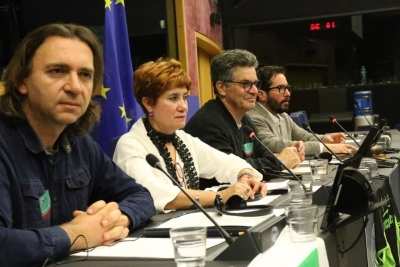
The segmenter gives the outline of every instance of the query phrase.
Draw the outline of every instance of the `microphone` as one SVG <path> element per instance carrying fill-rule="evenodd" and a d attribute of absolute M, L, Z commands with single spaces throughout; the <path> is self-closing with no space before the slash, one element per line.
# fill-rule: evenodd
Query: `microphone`
<path fill-rule="evenodd" d="M 359 110 L 363 115 L 367 122 L 371 127 L 373 127 L 371 123 L 370 123 L 362 109 L 359 105 L 357 101 L 355 99 L 354 104 Z"/>
<path fill-rule="evenodd" d="M 339 123 L 336 118 L 331 115 L 329 116 L 331 117 L 329 117 L 332 123 L 336 123 L 351 139 L 355 142 L 355 145 L 356 143 L 359 148 L 360 146 L 360 144 L 345 130 Z"/>
<path fill-rule="evenodd" d="M 324 147 L 333 155 L 341 162 L 343 162 L 338 156 L 338 155 L 331 150 L 316 134 L 312 131 L 308 123 L 303 122 L 302 125 L 302 127 L 310 132 Z"/>
<path fill-rule="evenodd" d="M 235 239 L 228 234 L 213 218 L 209 215 L 199 203 L 195 200 L 180 186 L 179 182 L 174 179 L 165 171 L 164 170 L 158 158 L 154 155 L 150 153 L 146 156 L 146 160 L 150 166 L 151 166 L 161 171 L 186 195 L 194 205 L 200 211 L 215 225 L 219 232 L 228 244 L 230 245 L 234 243 Z"/>
<path fill-rule="evenodd" d="M 255 134 L 253 130 L 247 125 L 244 125 L 242 128 L 245 133 L 252 139 L 254 139 L 264 147 L 273 157 L 279 161 L 279 160 L 270 150 Z M 280 163 L 296 180 L 300 183 L 303 188 L 305 192 L 312 190 L 313 189 L 307 189 L 307 188 L 302 182 L 284 163 L 280 161 Z"/>

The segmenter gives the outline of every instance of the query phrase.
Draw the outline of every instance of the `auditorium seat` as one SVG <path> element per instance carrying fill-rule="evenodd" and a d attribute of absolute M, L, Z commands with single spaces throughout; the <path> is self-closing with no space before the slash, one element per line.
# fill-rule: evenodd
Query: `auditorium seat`
<path fill-rule="evenodd" d="M 298 126 L 303 128 L 302 125 L 303 123 L 307 123 L 308 125 L 308 119 L 307 115 L 305 111 L 296 111 L 298 112 L 294 112 L 290 113 L 290 116 L 292 119 Z"/>

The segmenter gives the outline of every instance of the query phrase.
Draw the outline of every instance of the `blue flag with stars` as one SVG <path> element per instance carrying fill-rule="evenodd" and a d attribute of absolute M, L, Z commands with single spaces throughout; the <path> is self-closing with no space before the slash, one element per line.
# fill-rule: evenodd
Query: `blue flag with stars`
<path fill-rule="evenodd" d="M 98 142 L 103 149 L 105 153 L 112 157 L 110 149 L 110 141 L 115 137 L 120 136 L 129 131 L 132 124 L 137 118 L 135 118 L 135 108 L 140 110 L 140 106 L 136 103 L 133 92 L 133 81 L 132 77 L 133 73 L 130 50 L 129 39 L 126 20 L 124 0 L 105 0 L 105 22 L 103 48 L 104 54 L 105 70 L 101 95 L 97 97 L 100 101 L 102 109 L 100 124 L 96 127 L 92 133 L 93 138 Z"/>

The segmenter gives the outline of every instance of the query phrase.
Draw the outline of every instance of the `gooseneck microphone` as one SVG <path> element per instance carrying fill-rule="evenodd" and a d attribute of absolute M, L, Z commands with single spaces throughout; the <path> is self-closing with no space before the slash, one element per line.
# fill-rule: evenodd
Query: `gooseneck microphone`
<path fill-rule="evenodd" d="M 341 162 L 343 162 L 338 156 L 338 155 L 331 150 L 316 134 L 312 131 L 308 123 L 303 122 L 302 125 L 302 127 L 310 132 L 324 147 L 333 155 Z"/>
<path fill-rule="evenodd" d="M 355 99 L 354 104 L 359 110 L 363 115 L 367 122 L 371 127 L 373 127 L 371 123 L 370 123 L 362 109 L 359 105 L 359 104 Z"/>
<path fill-rule="evenodd" d="M 146 161 L 147 161 L 149 165 L 161 171 L 186 195 L 194 205 L 200 211 L 214 224 L 227 243 L 230 245 L 236 240 L 228 234 L 204 209 L 200 204 L 196 201 L 182 188 L 178 182 L 174 179 L 165 171 L 164 170 L 159 160 L 156 156 L 152 154 L 148 154 L 146 157 Z"/>
<path fill-rule="evenodd" d="M 330 115 L 329 117 L 332 123 L 336 123 L 351 139 L 355 142 L 355 145 L 356 143 L 359 148 L 360 146 L 360 144 L 352 137 L 353 136 L 349 134 L 341 125 L 334 116 Z"/>
<path fill-rule="evenodd" d="M 271 151 L 255 134 L 253 130 L 248 125 L 244 125 L 242 129 L 251 139 L 254 139 L 264 147 L 276 160 L 280 161 L 280 164 L 301 184 L 305 192 L 311 190 L 313 189 L 307 189 L 307 188 L 297 176 L 282 162 L 274 155 Z"/>

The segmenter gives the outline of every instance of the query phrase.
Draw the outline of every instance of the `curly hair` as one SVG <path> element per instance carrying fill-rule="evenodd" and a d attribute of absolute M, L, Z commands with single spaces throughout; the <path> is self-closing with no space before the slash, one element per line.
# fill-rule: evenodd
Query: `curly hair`
<path fill-rule="evenodd" d="M 98 39 L 92 31 L 82 25 L 55 23 L 42 26 L 31 32 L 25 37 L 19 45 L 4 73 L 3 79 L 5 86 L 5 94 L 0 97 L 0 114 L 12 117 L 26 119 L 23 109 L 23 104 L 27 97 L 19 92 L 18 87 L 31 75 L 33 66 L 32 60 L 37 50 L 48 38 L 55 37 L 61 37 L 71 39 L 77 39 L 87 44 L 90 48 L 93 54 L 94 65 L 93 88 L 93 93 L 101 88 L 103 74 L 104 72 L 104 65 L 101 45 Z M 84 135 L 91 130 L 95 122 L 99 121 L 100 113 L 100 107 L 96 102 L 90 101 L 89 105 L 85 113 L 74 123 L 67 126 L 64 132 L 68 134 L 74 134 L 80 136 Z"/>
<path fill-rule="evenodd" d="M 148 112 L 142 102 L 143 97 L 147 97 L 155 104 L 160 95 L 161 95 L 166 91 L 172 88 L 181 87 L 185 87 L 189 92 L 191 84 L 191 79 L 182 68 L 181 62 L 171 58 L 160 58 L 155 61 L 151 61 L 143 64 L 134 72 L 133 77 L 134 84 L 133 87 L 134 93 L 136 100 L 140 105 L 144 113 L 148 116 Z"/>
<path fill-rule="evenodd" d="M 252 67 L 257 68 L 258 64 L 258 60 L 254 54 L 246 50 L 238 49 L 231 50 L 225 50 L 221 53 L 212 59 L 211 64 L 211 76 L 215 95 L 219 95 L 216 85 L 217 82 L 220 81 L 227 83 L 229 82 L 225 82 L 233 79 L 233 73 L 237 67 Z"/>
<path fill-rule="evenodd" d="M 257 76 L 260 81 L 262 81 L 262 85 L 261 90 L 265 91 L 269 91 L 269 87 L 271 87 L 272 83 L 272 78 L 278 74 L 282 74 L 285 75 L 285 71 L 284 67 L 271 65 L 270 66 L 266 66 L 260 67 L 257 71 Z"/>

